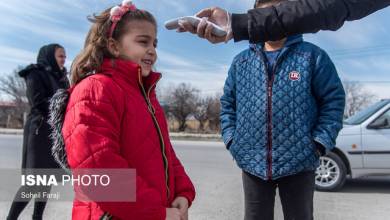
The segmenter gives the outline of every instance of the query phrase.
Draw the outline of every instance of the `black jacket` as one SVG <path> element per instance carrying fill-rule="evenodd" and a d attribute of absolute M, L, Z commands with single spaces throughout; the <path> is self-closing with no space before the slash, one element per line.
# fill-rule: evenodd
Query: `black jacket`
<path fill-rule="evenodd" d="M 31 64 L 19 72 L 19 75 L 25 79 L 27 89 L 26 93 L 31 109 L 26 121 L 24 129 L 23 149 L 22 168 L 56 168 L 58 167 L 51 154 L 51 147 L 52 143 L 49 136 L 50 132 L 49 126 L 47 122 L 49 111 L 49 103 L 50 99 L 59 88 L 69 88 L 69 83 L 66 74 L 66 70 L 61 71 L 56 62 L 54 55 L 56 44 L 52 44 L 42 47 L 38 55 L 37 64 Z"/>
<path fill-rule="evenodd" d="M 343 25 L 345 21 L 351 21 L 360 19 L 376 11 L 384 8 L 390 5 L 390 0 L 294 0 L 290 0 L 277 6 L 266 8 L 261 8 L 249 10 L 247 14 L 233 14 L 232 19 L 232 28 L 235 41 L 248 40 L 252 43 L 264 42 L 271 40 L 278 40 L 290 35 L 309 33 L 314 33 L 320 30 L 337 30 Z"/>

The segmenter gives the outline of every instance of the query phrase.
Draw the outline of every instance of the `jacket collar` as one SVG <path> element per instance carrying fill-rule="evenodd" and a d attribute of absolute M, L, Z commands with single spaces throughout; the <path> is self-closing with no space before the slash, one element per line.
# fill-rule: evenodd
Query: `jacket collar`
<path fill-rule="evenodd" d="M 161 74 L 156 72 L 152 72 L 146 77 L 142 77 L 141 71 L 141 67 L 137 64 L 131 61 L 120 59 L 116 59 L 104 58 L 101 68 L 99 72 L 103 74 L 109 75 L 113 77 L 119 77 L 123 79 L 131 84 L 135 86 L 143 86 L 146 90 L 153 86 L 158 82 L 161 77 Z"/>
<path fill-rule="evenodd" d="M 292 45 L 302 42 L 303 42 L 303 35 L 292 35 L 294 36 L 289 36 L 286 41 L 284 47 L 283 46 L 282 50 L 291 46 Z M 261 51 L 263 50 L 264 46 L 265 43 L 263 42 L 255 44 L 250 44 L 250 48 L 254 50 Z"/>

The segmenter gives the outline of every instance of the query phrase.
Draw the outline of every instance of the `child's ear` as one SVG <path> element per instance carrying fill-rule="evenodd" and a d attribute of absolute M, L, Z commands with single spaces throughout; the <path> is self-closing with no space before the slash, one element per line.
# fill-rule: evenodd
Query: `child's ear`
<path fill-rule="evenodd" d="M 107 43 L 107 47 L 109 51 L 113 56 L 117 58 L 120 55 L 119 44 L 117 41 L 112 38 L 110 38 Z"/>

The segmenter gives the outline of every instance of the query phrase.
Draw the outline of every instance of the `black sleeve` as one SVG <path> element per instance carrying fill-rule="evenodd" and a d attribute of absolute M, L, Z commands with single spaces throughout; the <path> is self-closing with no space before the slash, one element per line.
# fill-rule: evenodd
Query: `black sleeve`
<path fill-rule="evenodd" d="M 47 94 L 45 86 L 38 72 L 33 72 L 29 74 L 25 77 L 26 83 L 26 95 L 31 105 L 31 108 L 36 109 L 42 114 L 45 115 L 49 114 L 48 113 L 49 103 L 49 99 L 47 96 Z"/>
<path fill-rule="evenodd" d="M 255 9 L 249 10 L 247 14 L 233 14 L 232 19 L 232 28 L 235 41 L 248 40 L 252 43 L 264 42 L 270 40 L 278 40 L 290 35 L 308 33 L 314 33 L 320 30 L 337 30 L 343 25 L 345 21 L 351 21 L 359 19 L 386 7 L 390 5 L 390 0 L 291 0 L 272 7 Z"/>

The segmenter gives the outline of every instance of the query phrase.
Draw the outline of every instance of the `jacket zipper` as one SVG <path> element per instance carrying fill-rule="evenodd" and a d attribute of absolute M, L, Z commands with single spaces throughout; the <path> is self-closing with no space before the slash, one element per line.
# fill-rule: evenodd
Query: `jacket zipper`
<path fill-rule="evenodd" d="M 268 79 L 268 93 L 267 102 L 268 100 L 267 107 L 268 121 L 267 125 L 268 129 L 268 149 L 267 153 L 268 169 L 267 176 L 270 181 L 272 178 L 272 89 L 274 78 L 274 74 L 271 79 Z"/>
<path fill-rule="evenodd" d="M 272 108 L 273 88 L 273 84 L 275 79 L 276 69 L 276 68 L 278 64 L 278 59 L 275 64 L 272 71 L 272 75 L 269 79 L 268 68 L 267 69 L 267 76 L 268 80 L 267 81 L 268 95 L 267 99 L 268 101 L 267 105 L 268 115 L 268 126 L 267 124 L 268 130 L 268 154 L 267 158 L 268 162 L 268 173 L 267 175 L 269 180 L 272 180 L 272 154 L 273 134 L 272 114 Z"/>
<path fill-rule="evenodd" d="M 155 86 L 158 81 L 160 80 L 161 76 L 160 77 L 154 84 L 150 86 L 147 93 L 146 94 L 145 89 L 142 83 L 140 82 L 142 93 L 147 103 L 148 109 L 151 115 L 159 136 L 160 144 L 164 166 L 165 174 L 165 181 L 167 192 L 167 199 L 169 200 L 170 195 L 169 182 L 168 164 L 168 160 L 166 154 L 166 149 L 162 133 L 156 117 L 155 114 L 155 110 L 152 105 L 149 96 L 150 98 L 150 93 L 151 89 Z M 139 67 L 138 71 L 139 77 L 141 74 L 141 70 Z"/>
<path fill-rule="evenodd" d="M 110 220 L 114 217 L 107 212 L 102 213 L 104 214 L 98 219 L 101 220 Z"/>
<path fill-rule="evenodd" d="M 287 51 L 281 51 L 281 52 L 274 65 L 272 71 L 272 75 L 270 79 L 268 68 L 268 63 L 263 62 L 265 59 L 263 53 L 258 51 L 256 52 L 261 55 L 259 56 L 262 58 L 263 66 L 265 67 L 267 76 L 267 140 L 267 165 L 268 163 L 267 176 L 268 180 L 272 180 L 272 143 L 273 145 L 272 137 L 273 133 L 272 124 L 272 101 L 273 85 L 275 78 L 276 72 L 276 68 L 283 55 Z"/>

